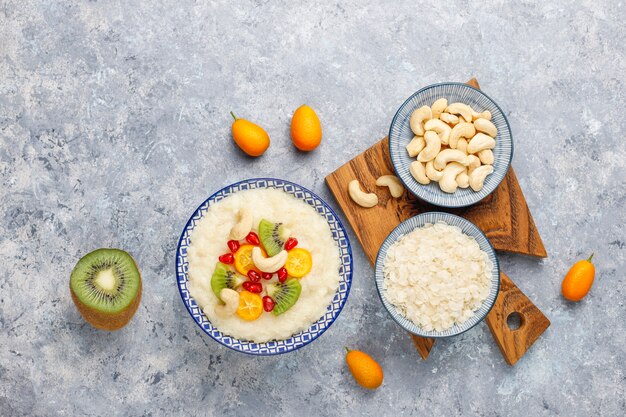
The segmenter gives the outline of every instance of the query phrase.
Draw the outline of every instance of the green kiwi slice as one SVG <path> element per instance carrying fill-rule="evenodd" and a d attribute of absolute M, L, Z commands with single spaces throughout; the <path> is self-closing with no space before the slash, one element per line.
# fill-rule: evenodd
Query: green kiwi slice
<path fill-rule="evenodd" d="M 245 278 L 234 271 L 230 270 L 225 264 L 218 262 L 216 265 L 214 272 L 211 278 L 211 287 L 216 296 L 221 300 L 220 296 L 221 290 L 225 288 L 229 288 L 234 290 L 243 284 L 247 280 Z"/>
<path fill-rule="evenodd" d="M 277 254 L 283 249 L 285 242 L 289 237 L 290 231 L 281 223 L 274 223 L 262 218 L 258 226 L 260 240 L 268 256 L 271 257 Z"/>
<path fill-rule="evenodd" d="M 274 315 L 279 315 L 290 309 L 298 301 L 301 291 L 301 285 L 298 279 L 290 278 L 282 283 L 278 282 L 269 284 L 266 287 L 267 292 L 270 297 L 272 297 L 276 304 L 273 310 Z"/>
<path fill-rule="evenodd" d="M 85 320 L 95 327 L 108 330 L 114 330 L 124 326 L 134 314 L 138 306 L 142 289 L 141 276 L 134 259 L 124 250 L 103 248 L 89 253 L 80 259 L 72 271 L 70 278 L 70 289 L 74 301 Z"/>

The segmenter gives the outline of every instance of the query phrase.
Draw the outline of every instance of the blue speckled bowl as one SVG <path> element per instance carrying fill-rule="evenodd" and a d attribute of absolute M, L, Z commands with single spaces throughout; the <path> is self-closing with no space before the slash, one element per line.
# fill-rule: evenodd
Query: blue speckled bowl
<path fill-rule="evenodd" d="M 375 268 L 375 277 L 377 289 L 382 302 L 385 307 L 394 320 L 407 331 L 416 335 L 429 338 L 440 338 L 454 336 L 469 330 L 485 318 L 495 303 L 500 287 L 500 272 L 498 260 L 495 251 L 487 238 L 481 230 L 472 223 L 458 216 L 441 212 L 429 212 L 417 215 L 401 223 L 387 236 L 378 253 Z M 401 237 L 419 227 L 438 222 L 442 222 L 452 226 L 457 226 L 467 235 L 475 238 L 481 249 L 486 252 L 493 265 L 491 277 L 492 284 L 489 294 L 481 306 L 472 317 L 460 325 L 456 325 L 442 332 L 424 330 L 406 318 L 387 300 L 383 286 L 384 274 L 384 263 L 389 247 Z"/>
<path fill-rule="evenodd" d="M 398 176 L 409 190 L 419 198 L 435 205 L 449 208 L 469 206 L 476 203 L 484 198 L 496 189 L 508 171 L 513 153 L 513 142 L 509 123 L 499 106 L 490 98 L 480 90 L 463 83 L 442 83 L 428 86 L 411 95 L 401 106 L 392 120 L 389 133 L 389 147 L 392 163 Z M 494 156 L 494 172 L 487 177 L 481 190 L 476 192 L 469 188 L 463 189 L 459 188 L 456 192 L 451 194 L 443 192 L 435 181 L 425 185 L 418 183 L 409 172 L 410 164 L 417 159 L 409 157 L 405 147 L 410 142 L 414 135 L 409 126 L 409 118 L 414 110 L 424 105 L 431 106 L 433 102 L 440 98 L 447 98 L 449 103 L 461 102 L 469 105 L 478 112 L 489 110 L 492 115 L 492 121 L 498 129 L 496 140 L 496 146 L 493 150 Z"/>
<path fill-rule="evenodd" d="M 177 283 L 183 301 L 189 313 L 202 330 L 213 339 L 227 347 L 240 352 L 257 355 L 272 355 L 290 352 L 308 344 L 321 335 L 334 321 L 341 311 L 347 299 L 351 285 L 352 273 L 352 255 L 350 243 L 343 225 L 329 206 L 318 196 L 304 187 L 282 179 L 264 178 L 257 178 L 242 181 L 223 188 L 211 196 L 198 207 L 186 224 L 179 241 L 176 256 L 176 263 Z M 341 265 L 339 270 L 340 278 L 339 286 L 325 314 L 305 331 L 298 333 L 287 339 L 262 343 L 257 343 L 237 339 L 221 333 L 217 328 L 213 326 L 190 295 L 187 288 L 188 278 L 188 271 L 187 250 L 190 244 L 190 237 L 194 228 L 206 212 L 209 206 L 240 190 L 253 189 L 257 188 L 276 188 L 290 194 L 314 207 L 318 213 L 327 220 L 333 237 L 339 248 Z"/>

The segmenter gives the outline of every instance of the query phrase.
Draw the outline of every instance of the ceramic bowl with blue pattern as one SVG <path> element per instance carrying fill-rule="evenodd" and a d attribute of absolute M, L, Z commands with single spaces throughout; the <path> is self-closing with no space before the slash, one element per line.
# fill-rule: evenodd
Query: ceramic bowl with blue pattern
<path fill-rule="evenodd" d="M 513 139 L 508 121 L 500 107 L 482 91 L 463 83 L 441 83 L 428 86 L 411 95 L 402 105 L 393 118 L 389 132 L 389 150 L 392 163 L 397 174 L 407 188 L 417 197 L 434 205 L 451 208 L 468 206 L 474 204 L 483 199 L 496 189 L 505 176 L 510 166 L 513 153 Z M 493 150 L 494 156 L 494 172 L 486 177 L 482 190 L 476 192 L 469 187 L 465 189 L 459 188 L 453 193 L 444 193 L 434 181 L 427 185 L 420 184 L 414 179 L 409 170 L 410 164 L 416 160 L 408 155 L 406 146 L 412 139 L 414 135 L 409 126 L 409 119 L 414 110 L 425 105 L 431 106 L 435 100 L 446 97 L 449 103 L 461 102 L 471 106 L 476 112 L 490 111 L 492 115 L 491 120 L 498 130 L 496 138 L 496 145 Z"/>
<path fill-rule="evenodd" d="M 297 184 L 282 179 L 264 178 L 257 178 L 242 181 L 225 187 L 211 196 L 196 209 L 183 230 L 176 253 L 176 266 L 177 282 L 181 297 L 189 313 L 197 324 L 208 336 L 227 347 L 240 352 L 256 355 L 272 355 L 290 352 L 308 344 L 321 335 L 335 321 L 342 309 L 347 299 L 351 285 L 352 273 L 352 255 L 350 243 L 346 232 L 341 222 L 331 208 L 319 197 L 309 190 Z M 278 189 L 297 198 L 314 207 L 318 214 L 325 218 L 329 226 L 340 253 L 340 282 L 331 303 L 324 314 L 306 330 L 298 333 L 287 339 L 260 343 L 237 339 L 222 333 L 212 325 L 196 302 L 190 295 L 188 289 L 188 264 L 187 253 L 190 243 L 190 236 L 198 223 L 211 205 L 239 191 L 259 188 L 273 188 Z"/>
<path fill-rule="evenodd" d="M 495 251 L 487 238 L 479 228 L 464 218 L 444 212 L 427 212 L 413 217 L 401 223 L 387 236 L 378 253 L 375 268 L 375 277 L 377 289 L 382 302 L 393 319 L 403 328 L 409 332 L 422 337 L 433 338 L 441 338 L 454 336 L 469 330 L 485 318 L 493 306 L 498 295 L 500 287 L 500 272 L 498 260 Z M 436 223 L 443 223 L 460 228 L 464 234 L 474 238 L 482 251 L 486 252 L 493 266 L 491 274 L 491 286 L 489 294 L 480 307 L 470 318 L 461 324 L 457 324 L 444 331 L 426 331 L 405 317 L 386 297 L 383 283 L 384 279 L 384 264 L 389 247 L 403 236 L 417 228 Z"/>

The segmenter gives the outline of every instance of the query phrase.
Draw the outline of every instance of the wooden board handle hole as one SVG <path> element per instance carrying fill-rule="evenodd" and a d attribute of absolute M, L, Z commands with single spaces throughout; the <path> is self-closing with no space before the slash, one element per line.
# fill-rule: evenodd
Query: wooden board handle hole
<path fill-rule="evenodd" d="M 512 331 L 516 331 L 521 329 L 524 325 L 526 320 L 525 320 L 523 315 L 521 313 L 517 312 L 511 312 L 507 317 L 507 324 L 508 328 Z"/>

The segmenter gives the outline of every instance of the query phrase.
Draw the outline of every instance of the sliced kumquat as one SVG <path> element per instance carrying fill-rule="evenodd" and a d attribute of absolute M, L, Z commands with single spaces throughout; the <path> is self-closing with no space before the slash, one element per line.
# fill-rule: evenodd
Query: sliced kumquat
<path fill-rule="evenodd" d="M 289 275 L 290 276 L 298 278 L 304 277 L 305 275 L 309 273 L 312 267 L 312 257 L 309 251 L 305 249 L 301 248 L 294 248 L 288 252 L 288 257 L 286 262 L 285 267 Z"/>

